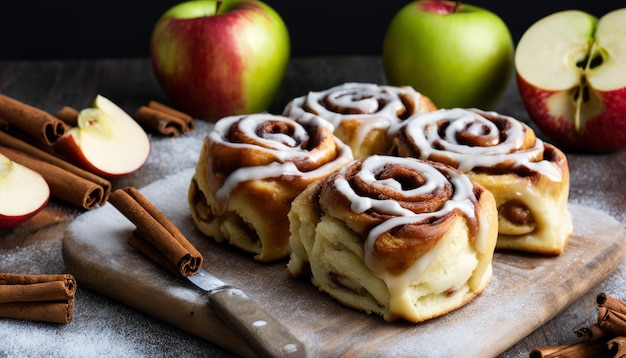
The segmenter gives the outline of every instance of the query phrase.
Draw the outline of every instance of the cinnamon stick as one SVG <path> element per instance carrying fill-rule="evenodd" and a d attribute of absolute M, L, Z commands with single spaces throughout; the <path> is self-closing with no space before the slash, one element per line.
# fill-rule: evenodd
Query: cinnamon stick
<path fill-rule="evenodd" d="M 139 107 L 135 115 L 137 121 L 145 126 L 157 131 L 162 134 L 172 137 L 176 137 L 183 133 L 191 131 L 195 128 L 195 125 L 192 117 L 184 113 L 156 101 L 151 101 L 146 105 Z"/>
<path fill-rule="evenodd" d="M 0 304 L 0 317 L 36 321 L 55 323 L 69 324 L 73 318 L 74 299 L 70 299 L 66 302 L 21 302 Z"/>
<path fill-rule="evenodd" d="M 626 315 L 626 302 L 618 299 L 606 293 L 602 292 L 597 295 L 595 300 L 595 304 L 597 308 L 603 307 L 613 311 L 621 313 Z"/>
<path fill-rule="evenodd" d="M 175 275 L 181 275 L 180 269 L 175 263 L 171 261 L 162 253 L 147 239 L 143 237 L 139 232 L 135 232 L 128 238 L 127 242 L 132 248 L 140 252 L 159 266 L 165 269 Z"/>
<path fill-rule="evenodd" d="M 598 317 L 598 324 L 602 329 L 606 331 L 614 334 L 618 336 L 626 336 L 626 314 L 623 314 L 617 311 L 612 310 L 605 307 L 600 307 Z"/>
<path fill-rule="evenodd" d="M 201 254 L 186 238 L 172 222 L 135 188 L 129 188 L 114 190 L 108 201 L 136 226 L 135 234 L 129 240 L 129 244 L 143 253 L 158 264 L 167 269 L 175 267 L 175 272 L 183 276 L 189 276 L 195 274 L 202 265 L 203 258 Z"/>
<path fill-rule="evenodd" d="M 0 94 L 0 117 L 12 125 L 47 145 L 53 145 L 64 135 L 67 126 L 59 119 L 47 112 L 19 101 L 3 94 Z"/>
<path fill-rule="evenodd" d="M 0 273 L 0 317 L 68 324 L 73 317 L 74 295 L 77 286 L 74 277 L 70 274 L 45 274 L 41 275 Z"/>
<path fill-rule="evenodd" d="M 584 327 L 576 331 L 577 336 L 583 341 L 589 341 L 598 339 L 607 333 L 599 326 L 600 325 L 596 323 L 585 327 Z"/>
<path fill-rule="evenodd" d="M 546 357 L 551 354 L 567 347 L 569 346 L 567 345 L 559 345 L 555 346 L 552 346 L 537 348 L 533 350 L 529 353 L 529 358 L 542 358 Z"/>
<path fill-rule="evenodd" d="M 584 342 L 579 342 L 567 345 L 548 347 L 535 349 L 529 354 L 529 358 L 589 358 L 608 357 L 609 350 L 607 346 L 607 340 L 601 339 L 599 340 Z"/>
<path fill-rule="evenodd" d="M 37 172 L 46 180 L 50 189 L 51 196 L 66 202 L 83 208 L 89 210 L 94 208 L 104 201 L 105 191 L 102 186 L 47 162 L 7 147 L 0 146 L 0 152 L 8 158 Z"/>
<path fill-rule="evenodd" d="M 63 106 L 57 113 L 57 118 L 61 119 L 64 122 L 68 125 L 72 127 L 77 126 L 78 122 L 78 118 L 79 112 L 78 110 L 72 107 L 68 106 Z"/>
<path fill-rule="evenodd" d="M 195 128 L 195 124 L 193 120 L 193 117 L 181 111 L 175 109 L 171 107 L 157 101 L 153 100 L 148 102 L 148 107 L 152 108 L 161 112 L 166 113 L 179 118 L 185 121 L 188 125 L 186 131 L 190 131 Z"/>
<path fill-rule="evenodd" d="M 597 322 L 584 328 L 579 329 L 576 333 L 581 340 L 581 342 L 573 344 L 539 348 L 532 351 L 528 357 L 533 358 L 545 357 L 547 358 L 566 357 L 622 357 L 626 358 L 626 301 L 621 300 L 602 292 L 596 296 L 595 305 L 598 310 L 598 315 Z"/>
<path fill-rule="evenodd" d="M 0 131 L 0 146 L 10 148 L 33 157 L 51 164 L 87 180 L 102 188 L 102 193 L 97 200 L 97 204 L 101 206 L 105 204 L 109 196 L 112 189 L 111 182 L 93 173 L 76 166 L 61 158 L 42 150 L 7 133 Z M 88 208 L 92 206 L 91 203 L 87 203 L 88 199 L 80 199 L 81 206 Z"/>
<path fill-rule="evenodd" d="M 626 357 L 626 337 L 622 336 L 619 336 L 612 339 L 607 342 L 607 347 L 611 352 L 612 357 L 619 358 L 621 358 Z"/>

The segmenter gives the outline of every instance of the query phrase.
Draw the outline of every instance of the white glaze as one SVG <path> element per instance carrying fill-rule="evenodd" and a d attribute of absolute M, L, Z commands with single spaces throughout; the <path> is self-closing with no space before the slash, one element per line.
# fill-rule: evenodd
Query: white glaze
<path fill-rule="evenodd" d="M 311 91 L 306 95 L 294 99 L 286 109 L 284 114 L 301 120 L 306 113 L 312 112 L 329 122 L 333 131 L 345 120 L 358 120 L 360 124 L 356 133 L 357 143 L 362 143 L 368 134 L 375 129 L 387 129 L 393 124 L 403 121 L 398 117 L 398 113 L 406 112 L 405 104 L 401 99 L 400 95 L 410 97 L 416 106 L 415 113 L 419 110 L 421 94 L 410 87 L 380 86 L 375 84 L 351 82 L 336 86 L 323 91 Z M 339 112 L 328 107 L 325 103 L 331 103 L 335 106 L 340 108 Z"/>
<path fill-rule="evenodd" d="M 404 127 L 408 135 L 420 151 L 421 158 L 426 159 L 432 155 L 451 158 L 458 164 L 458 169 L 464 172 L 468 172 L 477 167 L 493 167 L 506 161 L 512 161 L 516 167 L 525 167 L 531 170 L 546 175 L 550 180 L 558 182 L 562 180 L 562 173 L 556 164 L 547 160 L 540 160 L 544 150 L 544 144 L 538 137 L 532 149 L 521 149 L 526 131 L 533 130 L 525 124 L 511 117 L 501 115 L 494 112 L 473 111 L 457 108 L 455 109 L 446 109 L 415 115 L 389 130 L 392 135 L 396 135 Z M 467 130 L 474 134 L 478 134 L 491 139 L 491 145 L 485 146 L 472 146 L 459 143 L 456 138 L 456 132 Z M 498 115 L 508 121 L 510 127 L 506 132 L 506 138 L 502 139 L 496 125 L 482 114 Z M 449 122 L 443 137 L 438 134 L 438 125 L 442 122 Z M 435 144 L 441 148 L 436 148 Z"/>
<path fill-rule="evenodd" d="M 275 161 L 267 165 L 261 166 L 239 168 L 227 176 L 223 184 L 214 194 L 218 204 L 217 211 L 221 212 L 225 209 L 232 191 L 241 183 L 246 181 L 273 178 L 277 178 L 283 175 L 303 177 L 307 182 L 325 177 L 339 169 L 343 165 L 353 159 L 352 152 L 349 147 L 334 136 L 335 145 L 338 149 L 338 156 L 330 162 L 322 163 L 313 170 L 305 172 L 301 170 L 292 162 L 297 159 L 301 161 L 304 157 L 310 162 L 318 162 L 324 153 L 319 150 L 311 151 L 299 146 L 298 143 L 308 143 L 310 139 L 309 134 L 301 124 L 288 117 L 261 113 L 239 116 L 232 116 L 220 119 L 209 134 L 207 140 L 234 148 L 249 149 L 269 153 L 275 157 Z M 269 133 L 262 137 L 257 136 L 256 129 L 266 121 L 284 122 L 295 129 L 293 138 L 283 134 Z M 238 126 L 241 131 L 262 145 L 244 143 L 235 143 L 228 141 L 227 134 L 233 126 Z M 310 116 L 309 121 L 323 127 L 323 120 Z"/>
<path fill-rule="evenodd" d="M 342 168 L 334 181 L 334 185 L 338 192 L 350 200 L 352 210 L 358 214 L 370 209 L 395 216 L 384 221 L 370 230 L 364 245 L 365 253 L 364 261 L 368 268 L 375 274 L 385 281 L 392 294 L 398 294 L 404 291 L 412 281 L 421 274 L 435 256 L 441 245 L 421 257 L 407 270 L 399 275 L 387 272 L 383 264 L 379 263 L 372 253 L 374 243 L 380 235 L 398 226 L 416 223 L 444 216 L 454 210 L 459 210 L 464 213 L 468 220 L 476 221 L 475 206 L 477 199 L 473 193 L 473 184 L 466 175 L 454 172 L 449 180 L 437 169 L 429 164 L 415 158 L 387 156 L 370 156 L 363 161 L 361 170 L 356 175 L 362 180 L 373 186 L 383 186 L 394 191 L 396 196 L 407 198 L 417 195 L 440 190 L 446 185 L 450 185 L 454 188 L 452 198 L 445 203 L 442 208 L 434 212 L 417 214 L 407 209 L 402 208 L 396 200 L 382 200 L 358 195 L 349 184 L 345 177 L 346 167 Z M 410 190 L 403 190 L 401 184 L 391 179 L 377 181 L 374 175 L 388 163 L 392 163 L 406 167 L 420 173 L 425 179 L 424 185 Z M 476 248 L 480 251 L 487 247 L 485 231 L 484 227 L 479 226 L 479 232 L 477 236 Z"/>

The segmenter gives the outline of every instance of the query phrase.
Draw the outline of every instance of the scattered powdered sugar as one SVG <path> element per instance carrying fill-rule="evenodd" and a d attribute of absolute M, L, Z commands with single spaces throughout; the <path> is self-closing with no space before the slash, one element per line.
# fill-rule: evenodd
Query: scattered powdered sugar
<path fill-rule="evenodd" d="M 164 324 L 133 309 L 85 289 L 76 292 L 73 322 L 63 325 L 7 319 L 0 319 L 0 339 L 3 343 L 0 349 L 0 357 L 22 357 L 44 355 L 50 357 L 151 357 L 165 354 L 175 356 L 201 356 L 205 353 L 216 351 L 208 343 Z M 215 356 L 221 356 L 218 351 Z"/>
<path fill-rule="evenodd" d="M 612 155 L 600 155 L 591 157 L 583 155 L 572 155 L 568 156 L 570 171 L 570 202 L 600 210 L 613 217 L 624 225 L 626 225 L 626 212 L 622 209 L 626 199 L 626 190 L 623 189 L 623 178 L 626 172 L 626 150 Z"/>
<path fill-rule="evenodd" d="M 59 242 L 52 240 L 42 242 L 37 244 L 11 250 L 0 251 L 0 272 L 14 272 L 38 274 L 43 273 L 58 273 L 64 271 L 64 266 L 62 260 L 58 260 L 61 256 L 61 246 Z"/>

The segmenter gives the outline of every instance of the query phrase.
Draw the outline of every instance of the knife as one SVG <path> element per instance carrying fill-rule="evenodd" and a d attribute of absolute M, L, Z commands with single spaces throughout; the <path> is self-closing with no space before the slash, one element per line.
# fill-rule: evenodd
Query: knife
<path fill-rule="evenodd" d="M 226 284 L 218 278 L 201 267 L 198 272 L 186 277 L 189 281 L 202 290 L 208 292 L 210 307 L 215 311 L 217 315 L 246 341 L 256 354 L 262 357 L 307 357 L 304 345 L 288 331 L 289 330 L 241 290 Z"/>

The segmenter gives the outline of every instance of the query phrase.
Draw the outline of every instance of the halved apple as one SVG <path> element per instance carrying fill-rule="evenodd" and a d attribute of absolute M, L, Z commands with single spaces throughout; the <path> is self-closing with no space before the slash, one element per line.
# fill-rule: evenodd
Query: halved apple
<path fill-rule="evenodd" d="M 59 153 L 65 156 L 71 161 L 87 170 L 104 177 L 117 177 L 131 173 L 140 168 L 146 162 L 151 150 L 151 145 L 148 135 L 140 125 L 129 115 L 112 101 L 98 94 L 93 103 L 93 107 L 80 110 L 77 126 L 70 129 L 63 138 L 58 141 L 55 148 Z"/>
<path fill-rule="evenodd" d="M 519 41 L 515 57 L 518 87 L 524 104 L 531 118 L 545 134 L 565 149 L 595 152 L 611 152 L 626 147 L 626 71 L 626 8 L 611 11 L 598 20 L 592 15 L 576 10 L 561 11 L 543 18 L 528 28 Z"/>
<path fill-rule="evenodd" d="M 40 174 L 22 165 L 12 161 L 4 155 L 0 154 L 0 228 L 5 229 L 12 228 L 25 221 L 33 216 L 44 208 L 49 200 L 50 194 L 50 190 L 48 184 Z"/>

